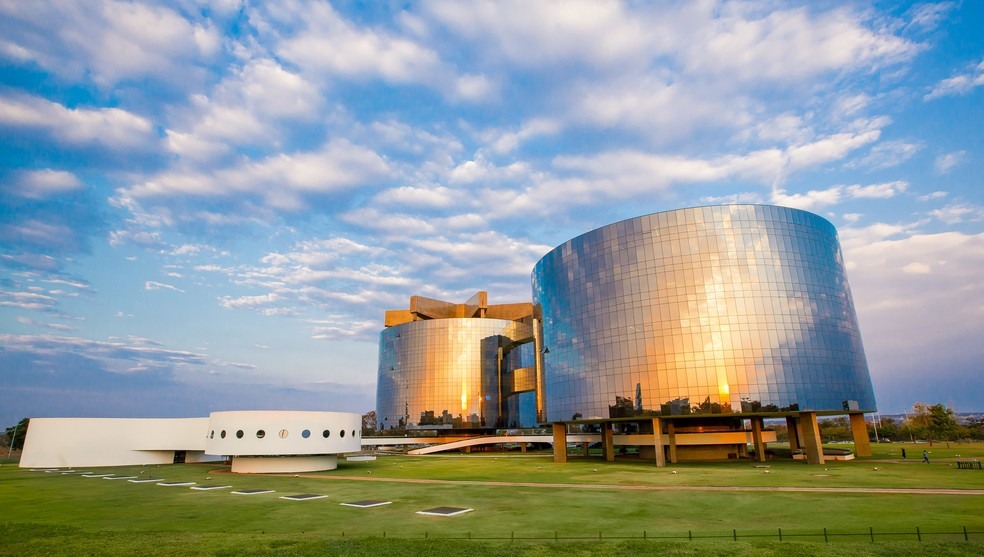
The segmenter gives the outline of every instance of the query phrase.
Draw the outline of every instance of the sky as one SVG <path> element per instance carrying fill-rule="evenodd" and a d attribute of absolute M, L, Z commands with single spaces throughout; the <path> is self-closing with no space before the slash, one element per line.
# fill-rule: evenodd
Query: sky
<path fill-rule="evenodd" d="M 984 148 L 984 2 L 785 2 L 780 0 L 645 2 L 518 1 L 320 2 L 0 0 L 0 426 L 27 416 L 179 417 L 242 409 L 366 411 L 374 408 L 378 337 L 385 310 L 407 308 L 411 294 L 461 302 L 483 289 L 493 304 L 529 301 L 531 268 L 548 250 L 583 232 L 626 218 L 689 206 L 739 202 L 776 204 L 813 211 L 839 229 L 879 410 L 899 414 L 918 401 L 948 404 L 958 412 L 984 410 L 984 200 L 981 169 Z"/>

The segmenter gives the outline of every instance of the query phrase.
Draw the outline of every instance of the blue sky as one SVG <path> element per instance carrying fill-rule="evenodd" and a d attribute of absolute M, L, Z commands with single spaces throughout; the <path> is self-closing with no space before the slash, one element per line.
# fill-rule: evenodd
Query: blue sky
<path fill-rule="evenodd" d="M 214 410 L 290 408 L 365 412 L 374 406 L 378 333 L 385 310 L 405 307 L 413 294 L 460 301 L 486 289 L 493 304 L 530 299 L 530 269 L 544 253 L 575 235 L 620 219 L 687 206 L 733 202 L 773 203 L 815 211 L 838 226 L 881 413 L 899 413 L 916 401 L 951 403 L 957 411 L 984 410 L 984 195 L 981 191 L 984 115 L 984 4 L 977 2 L 481 2 L 240 2 L 235 0 L 0 2 L 0 409 L 3 425 L 25 416 L 198 416 Z"/>

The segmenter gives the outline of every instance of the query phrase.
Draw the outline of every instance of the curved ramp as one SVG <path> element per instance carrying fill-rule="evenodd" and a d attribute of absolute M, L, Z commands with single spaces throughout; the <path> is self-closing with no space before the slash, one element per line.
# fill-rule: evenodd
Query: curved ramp
<path fill-rule="evenodd" d="M 409 455 L 423 455 L 475 446 L 486 445 L 520 443 L 544 443 L 553 444 L 553 435 L 520 435 L 518 436 L 488 436 L 476 437 L 428 446 L 408 451 Z M 601 438 L 600 434 L 568 434 L 567 439 L 568 443 L 593 442 L 599 442 Z"/>

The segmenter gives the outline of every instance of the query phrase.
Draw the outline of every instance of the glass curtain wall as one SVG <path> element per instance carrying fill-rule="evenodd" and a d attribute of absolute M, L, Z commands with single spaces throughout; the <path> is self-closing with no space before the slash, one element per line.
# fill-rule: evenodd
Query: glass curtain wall
<path fill-rule="evenodd" d="M 546 254 L 532 272 L 534 304 L 542 318 L 542 347 L 546 421 L 617 418 L 648 415 L 763 414 L 801 410 L 821 411 L 877 410 L 836 229 L 827 220 L 802 210 L 770 206 L 743 205 L 690 208 L 648 215 L 605 226 L 572 239 Z"/>
<path fill-rule="evenodd" d="M 513 341 L 529 338 L 532 334 L 531 326 L 518 322 L 497 319 L 451 318 L 409 322 L 382 330 L 380 337 L 377 394 L 377 426 L 380 430 L 403 429 L 473 429 L 518 426 L 523 427 L 520 415 L 509 416 L 510 404 L 518 415 L 522 405 L 506 398 L 500 378 L 503 374 L 508 376 L 512 370 L 532 365 L 532 349 L 508 349 Z M 501 367 L 498 356 L 500 346 L 505 347 Z"/>

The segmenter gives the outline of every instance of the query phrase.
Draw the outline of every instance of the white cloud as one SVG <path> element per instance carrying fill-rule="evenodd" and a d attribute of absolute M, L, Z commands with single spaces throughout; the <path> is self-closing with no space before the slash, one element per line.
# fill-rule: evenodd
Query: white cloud
<path fill-rule="evenodd" d="M 599 67 L 643 55 L 664 26 L 650 27 L 653 21 L 645 21 L 627 12 L 621 3 L 602 3 L 580 0 L 560 2 L 556 1 L 526 2 L 515 0 L 508 2 L 477 1 L 466 3 L 438 0 L 425 3 L 424 8 L 428 16 L 441 22 L 456 34 L 480 43 L 491 52 L 504 57 L 514 64 L 537 66 L 575 59 Z"/>
<path fill-rule="evenodd" d="M 886 183 L 867 185 L 868 186 L 854 185 L 847 186 L 846 191 L 847 195 L 853 199 L 888 199 L 906 191 L 908 187 L 907 181 L 895 181 Z"/>
<path fill-rule="evenodd" d="M 954 9 L 958 5 L 954 2 L 946 1 L 944 2 L 934 2 L 916 5 L 909 9 L 907 15 L 909 19 L 908 26 L 922 29 L 928 31 L 935 29 L 946 19 L 950 11 Z"/>
<path fill-rule="evenodd" d="M 150 291 L 157 290 L 169 290 L 181 293 L 184 293 L 184 291 L 170 284 L 153 281 L 146 281 L 144 285 L 144 290 Z"/>
<path fill-rule="evenodd" d="M 285 69 L 274 60 L 262 58 L 248 61 L 242 67 L 232 68 L 227 76 L 214 87 L 209 97 L 203 94 L 192 95 L 188 106 L 172 114 L 171 123 L 167 132 L 167 145 L 170 151 L 192 161 L 207 161 L 228 153 L 232 147 L 250 145 L 277 146 L 288 131 L 287 122 L 307 121 L 320 111 L 323 100 L 317 88 L 300 76 Z"/>
<path fill-rule="evenodd" d="M 967 157 L 967 152 L 962 150 L 943 154 L 937 156 L 934 162 L 934 169 L 939 174 L 945 174 L 965 161 Z"/>
<path fill-rule="evenodd" d="M 436 52 L 424 46 L 382 30 L 360 28 L 345 20 L 330 5 L 319 3 L 299 3 L 293 6 L 295 13 L 288 14 L 271 12 L 264 14 L 272 23 L 287 16 L 296 18 L 293 24 L 304 26 L 302 31 L 282 40 L 277 47 L 278 55 L 312 74 L 328 76 L 365 77 L 378 77 L 388 81 L 400 83 L 420 82 L 433 77 L 441 71 L 441 62 Z"/>
<path fill-rule="evenodd" d="M 949 224 L 956 224 L 969 221 L 979 221 L 984 219 L 984 207 L 966 204 L 952 204 L 939 209 L 931 211 L 930 215 L 943 222 Z"/>
<path fill-rule="evenodd" d="M 923 202 L 932 200 L 937 199 L 945 198 L 948 194 L 948 192 L 942 191 L 934 191 L 932 193 L 920 196 L 916 199 Z"/>
<path fill-rule="evenodd" d="M 847 8 L 838 8 L 827 12 L 813 13 L 804 7 L 761 13 L 762 5 L 751 3 L 734 3 L 718 7 L 708 4 L 705 9 L 718 11 L 719 15 L 700 28 L 697 34 L 689 38 L 692 42 L 687 58 L 691 69 L 753 82 L 762 80 L 789 81 L 824 73 L 849 69 L 872 70 L 910 58 L 920 50 L 918 46 L 883 29 L 865 28 L 865 17 Z"/>
<path fill-rule="evenodd" d="M 77 176 L 70 172 L 47 169 L 40 170 L 26 170 L 18 173 L 6 189 L 19 196 L 31 199 L 45 199 L 66 193 L 82 189 L 84 186 Z"/>
<path fill-rule="evenodd" d="M 67 108 L 60 104 L 36 97 L 21 96 L 17 97 L 0 97 L 0 125 L 42 130 L 61 142 L 72 144 L 102 144 L 115 149 L 131 150 L 150 146 L 157 140 L 151 122 L 142 117 L 118 108 Z"/>
<path fill-rule="evenodd" d="M 492 130 L 484 133 L 483 138 L 490 146 L 492 151 L 499 154 L 504 154 L 512 152 L 524 142 L 539 136 L 554 135 L 560 132 L 562 127 L 561 122 L 555 119 L 545 118 L 535 118 L 520 125 L 518 131 Z"/>
<path fill-rule="evenodd" d="M 924 100 L 931 100 L 947 96 L 963 95 L 968 94 L 977 87 L 984 85 L 984 62 L 983 60 L 966 73 L 961 74 L 942 80 L 936 84 L 930 92 L 924 96 Z"/>
<path fill-rule="evenodd" d="M 836 204 L 842 200 L 844 186 L 834 186 L 823 190 L 810 190 L 804 193 L 787 194 L 785 190 L 781 189 L 773 191 L 771 198 L 772 202 L 778 205 L 806 210 L 815 210 L 819 207 Z"/>
<path fill-rule="evenodd" d="M 865 341 L 865 347 L 875 381 L 896 381 L 924 375 L 927 370 L 938 370 L 945 376 L 945 370 L 938 368 L 941 362 L 955 354 L 978 359 L 982 356 L 978 333 L 984 329 L 984 283 L 979 279 L 980 269 L 984 267 L 984 234 L 969 235 L 951 232 L 938 234 L 920 234 L 877 241 L 844 241 L 845 259 L 853 263 L 850 280 Z"/>
<path fill-rule="evenodd" d="M 144 182 L 118 190 L 119 203 L 125 203 L 130 199 L 143 199 L 179 196 L 212 197 L 232 197 L 247 194 L 259 198 L 268 206 L 276 210 L 294 211 L 303 207 L 305 196 L 333 193 L 364 185 L 370 185 L 391 173 L 388 162 L 371 150 L 338 138 L 317 151 L 273 155 L 258 161 L 245 160 L 236 165 L 211 172 L 189 171 L 173 171 L 156 176 Z"/>
<path fill-rule="evenodd" d="M 220 50 L 221 39 L 217 30 L 207 22 L 193 23 L 167 7 L 137 3 L 106 0 L 80 3 L 43 0 L 28 2 L 9 2 L 1 4 L 0 30 L 0 53 L 19 62 L 33 62 L 58 75 L 71 80 L 90 79 L 99 86 L 108 89 L 123 80 L 153 77 L 170 86 L 188 82 L 190 75 L 200 71 L 199 66 L 209 60 Z"/>
<path fill-rule="evenodd" d="M 911 274 L 929 274 L 931 270 L 930 266 L 924 263 L 918 262 L 913 262 L 904 266 L 902 269 L 903 272 Z"/>
<path fill-rule="evenodd" d="M 912 157 L 922 148 L 922 144 L 902 141 L 885 141 L 877 144 L 863 157 L 846 165 L 847 167 L 852 168 L 858 167 L 872 169 L 882 169 L 895 167 L 903 163 Z"/>
<path fill-rule="evenodd" d="M 387 189 L 374 196 L 372 203 L 395 207 L 435 208 L 440 209 L 452 207 L 457 201 L 455 190 L 442 186 L 402 186 L 397 188 Z"/>

